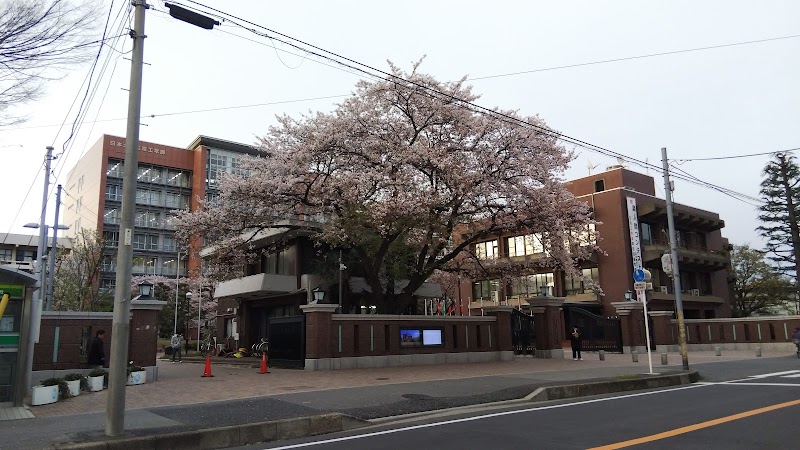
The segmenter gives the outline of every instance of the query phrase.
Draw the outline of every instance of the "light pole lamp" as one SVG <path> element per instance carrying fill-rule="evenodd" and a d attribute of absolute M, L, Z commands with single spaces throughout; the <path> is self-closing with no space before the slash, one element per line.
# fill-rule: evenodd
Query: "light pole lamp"
<path fill-rule="evenodd" d="M 633 292 L 630 290 L 626 290 L 624 293 L 625 301 L 632 301 Z"/>
<path fill-rule="evenodd" d="M 317 303 L 322 303 L 324 299 L 325 293 L 326 292 L 322 290 L 318 287 L 312 291 L 313 293 L 314 301 Z"/>

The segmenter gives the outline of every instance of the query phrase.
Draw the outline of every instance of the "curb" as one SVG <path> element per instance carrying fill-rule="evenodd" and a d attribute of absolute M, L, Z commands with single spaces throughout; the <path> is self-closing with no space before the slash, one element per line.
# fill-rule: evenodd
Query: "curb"
<path fill-rule="evenodd" d="M 89 442 L 54 444 L 54 448 L 62 450 L 128 450 L 132 448 L 144 450 L 171 449 L 177 450 L 227 448 L 274 441 L 306 437 L 343 431 L 401 420 L 406 420 L 443 413 L 447 410 L 434 410 L 406 415 L 374 419 L 369 422 L 339 413 L 333 413 L 316 416 L 287 419 L 173 433 L 167 433 L 136 437 L 124 436 Z M 644 375 L 639 378 L 601 381 L 586 383 L 541 387 L 523 398 L 504 402 L 496 402 L 480 405 L 470 405 L 466 408 L 507 405 L 528 402 L 540 402 L 664 387 L 694 383 L 701 378 L 696 369 L 686 372 L 654 376 Z"/>
<path fill-rule="evenodd" d="M 235 447 L 273 441 L 298 438 L 349 430 L 367 425 L 367 422 L 339 413 L 333 413 L 316 416 L 280 420 L 174 433 L 157 434 L 149 436 L 134 437 L 124 436 L 98 441 L 76 443 L 56 444 L 54 448 L 64 450 L 110 450 L 123 449 L 128 450 L 132 448 L 146 450 L 167 449 L 209 449 Z"/>

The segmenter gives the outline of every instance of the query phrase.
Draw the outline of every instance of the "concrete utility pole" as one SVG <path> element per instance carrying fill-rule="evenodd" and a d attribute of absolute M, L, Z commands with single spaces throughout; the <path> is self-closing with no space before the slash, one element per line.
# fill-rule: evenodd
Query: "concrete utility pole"
<path fill-rule="evenodd" d="M 35 270 L 37 278 L 31 308 L 31 317 L 27 348 L 27 354 L 24 381 L 26 393 L 31 392 L 32 368 L 35 344 L 39 339 L 42 308 L 42 300 L 44 296 L 44 261 L 43 257 L 46 248 L 47 228 L 45 224 L 49 184 L 53 146 L 46 147 L 45 166 L 44 186 L 39 226 L 39 237 L 37 251 L 37 257 Z"/>
<path fill-rule="evenodd" d="M 54 221 L 52 243 L 50 251 L 49 268 L 46 299 L 44 307 L 45 310 L 51 310 L 53 306 L 53 290 L 57 242 L 58 229 L 62 228 L 59 224 L 59 216 L 62 188 L 62 184 L 57 186 L 57 191 L 55 211 L 55 217 Z"/>
<path fill-rule="evenodd" d="M 664 178 L 670 247 L 672 263 L 673 283 L 675 293 L 676 311 L 678 322 L 680 350 L 683 370 L 689 370 L 686 337 L 686 332 L 684 322 L 680 276 L 676 234 L 674 219 L 672 199 L 672 186 L 669 174 L 669 164 L 666 147 L 661 149 L 662 154 L 663 174 Z"/>
<path fill-rule="evenodd" d="M 175 304 L 175 309 L 174 322 L 173 335 L 177 334 L 178 312 L 179 291 L 179 287 L 180 279 L 179 280 L 180 273 L 179 269 L 180 261 L 180 250 L 177 254 L 176 267 L 176 281 Z"/>
<path fill-rule="evenodd" d="M 123 182 L 122 206 L 120 228 L 121 241 L 118 249 L 116 282 L 114 301 L 112 335 L 110 354 L 109 391 L 107 399 L 107 414 L 105 432 L 107 436 L 119 436 L 124 430 L 125 396 L 130 325 L 130 302 L 132 270 L 132 245 L 134 226 L 135 200 L 137 177 L 142 81 L 145 11 L 148 7 L 146 0 L 134 0 L 130 3 L 135 7 L 134 27 L 130 35 L 133 40 L 132 58 L 130 80 Z"/>

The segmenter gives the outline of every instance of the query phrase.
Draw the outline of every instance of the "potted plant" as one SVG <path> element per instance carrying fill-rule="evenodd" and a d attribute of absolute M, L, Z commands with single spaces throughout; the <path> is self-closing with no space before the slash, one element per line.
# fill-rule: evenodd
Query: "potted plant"
<path fill-rule="evenodd" d="M 31 405 L 36 406 L 54 403 L 58 400 L 59 394 L 59 383 L 60 379 L 56 378 L 50 378 L 42 381 L 41 380 L 40 385 L 32 387 Z"/>
<path fill-rule="evenodd" d="M 63 380 L 67 383 L 70 395 L 72 397 L 78 396 L 80 393 L 83 376 L 77 373 L 69 373 L 64 376 Z"/>
<path fill-rule="evenodd" d="M 105 384 L 105 380 L 107 376 L 107 370 L 97 368 L 89 372 L 88 377 L 88 391 L 95 392 L 103 390 Z"/>
<path fill-rule="evenodd" d="M 127 385 L 133 385 L 144 384 L 146 381 L 146 373 L 145 369 L 139 366 L 133 365 L 133 361 L 130 361 L 127 371 L 128 375 L 128 380 Z"/>

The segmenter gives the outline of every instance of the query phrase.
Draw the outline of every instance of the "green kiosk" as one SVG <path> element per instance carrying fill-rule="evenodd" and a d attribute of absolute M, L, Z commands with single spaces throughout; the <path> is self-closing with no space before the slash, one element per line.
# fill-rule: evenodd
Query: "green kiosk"
<path fill-rule="evenodd" d="M 33 288 L 36 282 L 35 278 L 32 274 L 12 268 L 0 265 L 0 406 L 23 406 L 24 392 L 24 373 L 29 325 L 30 310 L 32 299 Z"/>

